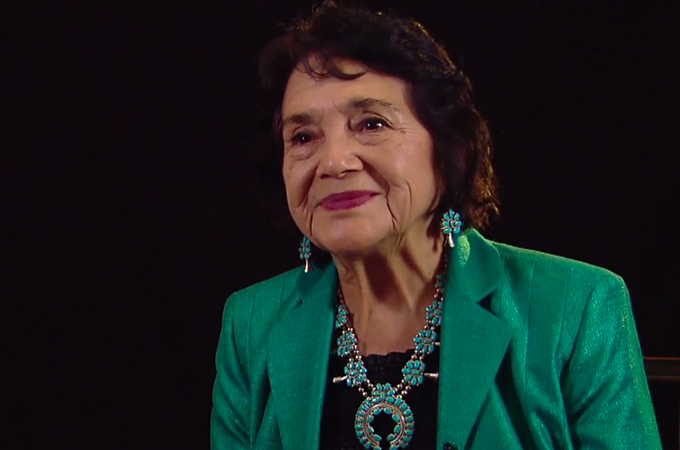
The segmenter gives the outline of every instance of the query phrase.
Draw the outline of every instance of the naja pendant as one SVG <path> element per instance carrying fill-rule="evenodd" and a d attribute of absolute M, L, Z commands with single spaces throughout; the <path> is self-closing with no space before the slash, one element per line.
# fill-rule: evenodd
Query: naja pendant
<path fill-rule="evenodd" d="M 355 432 L 361 444 L 368 450 L 381 450 L 380 442 L 384 439 L 376 434 L 371 424 L 377 415 L 382 413 L 390 416 L 395 423 L 392 433 L 387 436 L 390 446 L 390 450 L 406 449 L 413 437 L 415 422 L 411 409 L 392 386 L 388 383 L 383 385 L 377 384 L 370 396 L 365 399 L 359 407 L 355 416 Z"/>

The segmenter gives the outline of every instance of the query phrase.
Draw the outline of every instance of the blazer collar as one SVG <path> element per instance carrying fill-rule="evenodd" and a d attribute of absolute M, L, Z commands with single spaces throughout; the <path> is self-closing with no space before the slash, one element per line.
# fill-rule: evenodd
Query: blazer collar
<path fill-rule="evenodd" d="M 510 334 L 508 325 L 478 303 L 494 292 L 500 283 L 502 276 L 502 263 L 496 248 L 475 230 L 468 230 L 457 239 L 455 248 L 451 250 L 445 285 L 445 296 L 441 338 L 441 351 L 438 424 L 438 449 L 448 442 L 464 448 L 485 398 L 492 384 L 508 345 Z M 268 372 L 284 449 L 318 448 L 324 396 L 326 388 L 338 282 L 335 266 L 331 263 L 324 267 L 316 266 L 313 272 L 299 275 L 297 281 L 298 300 L 292 310 L 283 316 L 271 332 L 268 350 Z"/>

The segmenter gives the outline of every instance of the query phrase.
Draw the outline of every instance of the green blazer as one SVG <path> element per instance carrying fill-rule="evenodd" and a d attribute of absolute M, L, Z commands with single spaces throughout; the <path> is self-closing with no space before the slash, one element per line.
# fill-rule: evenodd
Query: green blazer
<path fill-rule="evenodd" d="M 449 256 L 441 334 L 437 448 L 468 450 L 557 449 L 661 449 L 627 289 L 621 278 L 606 270 L 567 259 L 491 242 L 472 229 L 462 234 Z M 337 271 L 332 263 L 307 274 L 298 268 L 233 294 L 226 303 L 216 359 L 217 369 L 211 420 L 211 450 L 263 449 L 299 450 L 318 449 L 338 283 Z"/>

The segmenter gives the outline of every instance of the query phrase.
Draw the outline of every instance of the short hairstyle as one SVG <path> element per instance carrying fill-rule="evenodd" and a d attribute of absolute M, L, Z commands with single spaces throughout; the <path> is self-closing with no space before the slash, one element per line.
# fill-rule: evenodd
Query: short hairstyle
<path fill-rule="evenodd" d="M 353 60 L 374 71 L 396 77 L 406 82 L 408 89 L 408 100 L 416 116 L 430 134 L 434 149 L 434 165 L 443 187 L 440 200 L 434 212 L 441 214 L 450 208 L 460 213 L 466 227 L 483 228 L 491 218 L 500 212 L 496 180 L 491 160 L 492 152 L 490 133 L 486 122 L 474 105 L 471 82 L 451 60 L 445 49 L 432 38 L 421 24 L 411 19 L 401 18 L 393 14 L 376 13 L 364 8 L 342 6 L 328 0 L 314 9 L 310 17 L 297 20 L 285 30 L 285 34 L 275 39 L 262 51 L 260 59 L 260 77 L 264 91 L 264 112 L 269 129 L 273 129 L 278 148 L 282 147 L 281 128 L 281 106 L 288 80 L 293 70 L 301 64 L 307 74 L 317 77 L 335 77 L 341 79 L 355 79 L 363 74 L 344 74 L 335 63 L 339 58 Z M 314 57 L 314 68 L 310 63 L 310 56 Z"/>

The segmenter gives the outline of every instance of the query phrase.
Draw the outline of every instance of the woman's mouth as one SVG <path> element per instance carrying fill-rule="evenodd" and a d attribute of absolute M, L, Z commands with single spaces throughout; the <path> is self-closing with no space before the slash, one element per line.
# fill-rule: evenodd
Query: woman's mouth
<path fill-rule="evenodd" d="M 377 194 L 371 191 L 346 191 L 340 193 L 332 194 L 324 198 L 321 203 L 324 208 L 331 211 L 346 210 L 360 206 L 367 202 Z"/>

